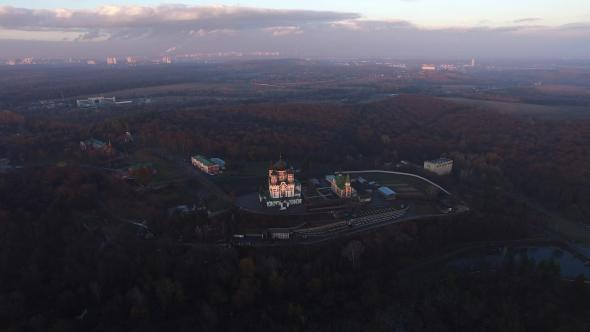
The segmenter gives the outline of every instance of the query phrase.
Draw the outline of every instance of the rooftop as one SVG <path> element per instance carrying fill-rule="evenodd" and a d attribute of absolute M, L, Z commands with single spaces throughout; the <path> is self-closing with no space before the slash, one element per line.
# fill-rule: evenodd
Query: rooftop
<path fill-rule="evenodd" d="M 439 158 L 437 159 L 425 161 L 431 163 L 440 164 L 445 163 L 452 162 L 452 160 L 447 158 Z"/>
<path fill-rule="evenodd" d="M 383 195 L 387 196 L 391 196 L 396 194 L 397 193 L 390 188 L 385 186 L 383 186 L 378 189 Z"/>
<path fill-rule="evenodd" d="M 225 161 L 219 158 L 213 157 L 215 158 L 210 158 L 210 162 L 211 161 L 219 165 L 225 165 Z"/>
<path fill-rule="evenodd" d="M 199 154 L 200 155 L 198 155 L 191 157 L 199 161 L 205 165 L 206 166 L 211 166 L 216 165 L 216 164 L 204 156 Z"/>
<path fill-rule="evenodd" d="M 95 147 L 102 147 L 106 145 L 106 143 L 97 139 L 91 138 L 84 141 L 82 142 L 87 145 L 91 145 Z"/>
<path fill-rule="evenodd" d="M 286 170 L 288 166 L 286 161 L 285 161 L 281 158 L 272 166 L 274 170 Z"/>

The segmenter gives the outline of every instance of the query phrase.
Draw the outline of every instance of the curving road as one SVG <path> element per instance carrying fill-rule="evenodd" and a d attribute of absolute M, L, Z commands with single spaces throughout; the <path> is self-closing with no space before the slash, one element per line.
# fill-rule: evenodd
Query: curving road
<path fill-rule="evenodd" d="M 335 173 L 348 174 L 363 174 L 370 173 L 391 174 L 408 176 L 420 179 L 427 182 L 432 185 L 436 187 L 448 195 L 451 195 L 451 193 L 439 185 L 428 179 L 418 175 L 409 173 L 392 171 L 376 170 L 366 170 L 362 171 L 340 171 Z"/>

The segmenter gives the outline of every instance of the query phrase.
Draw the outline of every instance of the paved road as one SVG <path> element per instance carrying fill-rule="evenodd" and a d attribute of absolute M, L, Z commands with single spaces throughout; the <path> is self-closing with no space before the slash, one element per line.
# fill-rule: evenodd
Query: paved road
<path fill-rule="evenodd" d="M 448 195 L 451 195 L 451 193 L 439 185 L 430 180 L 418 175 L 409 173 L 399 172 L 394 171 L 376 170 L 366 170 L 362 171 L 340 171 L 335 173 L 348 174 L 360 174 L 373 173 L 388 174 L 403 175 L 412 177 L 417 178 L 429 183 L 434 186 L 436 187 Z"/>

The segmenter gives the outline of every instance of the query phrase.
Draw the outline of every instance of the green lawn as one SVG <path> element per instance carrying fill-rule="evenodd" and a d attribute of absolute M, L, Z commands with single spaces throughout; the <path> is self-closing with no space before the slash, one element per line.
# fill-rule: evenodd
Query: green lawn
<path fill-rule="evenodd" d="M 139 150 L 130 156 L 130 164 L 139 163 L 152 163 L 154 167 L 157 171 L 156 175 L 152 178 L 152 183 L 171 181 L 186 178 L 186 175 L 181 171 L 179 171 L 178 166 L 172 163 L 153 154 L 147 150 Z"/>
<path fill-rule="evenodd" d="M 433 203 L 424 201 L 417 201 L 413 202 L 416 214 L 421 215 L 440 214 L 441 212 Z"/>
<path fill-rule="evenodd" d="M 423 180 L 411 176 L 395 174 L 381 173 L 364 173 L 360 174 L 354 174 L 354 176 L 361 176 L 368 181 L 376 181 L 379 185 L 384 186 L 390 186 L 394 188 L 394 190 L 396 186 L 402 185 L 399 187 L 412 187 L 419 191 L 425 193 L 428 188 L 433 188 L 434 186 L 427 182 Z"/>

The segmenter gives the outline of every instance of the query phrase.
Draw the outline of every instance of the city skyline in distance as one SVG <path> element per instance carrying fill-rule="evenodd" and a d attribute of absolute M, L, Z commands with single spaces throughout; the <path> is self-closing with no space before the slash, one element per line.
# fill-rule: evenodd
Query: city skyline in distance
<path fill-rule="evenodd" d="M 0 58 L 21 57 L 63 57 L 150 56 L 201 53 L 232 52 L 256 53 L 273 52 L 285 57 L 342 57 L 449 58 L 566 58 L 586 59 L 590 56 L 590 5 L 577 0 L 561 5 L 556 1 L 544 0 L 526 10 L 527 1 L 517 4 L 499 3 L 495 6 L 487 0 L 479 1 L 480 10 L 462 0 L 450 1 L 448 10 L 440 11 L 441 6 L 430 0 L 382 2 L 378 0 L 368 2 L 364 9 L 347 0 L 339 4 L 329 1 L 320 5 L 307 1 L 297 3 L 288 1 L 277 5 L 264 1 L 246 1 L 233 6 L 225 2 L 191 2 L 181 5 L 150 1 L 132 1 L 125 5 L 109 5 L 102 1 L 25 1 L 20 6 L 14 1 L 7 1 L 5 6 L 0 6 Z M 433 9 L 439 10 L 440 18 L 431 13 Z M 382 13 L 376 13 L 377 8 L 383 8 Z"/>

